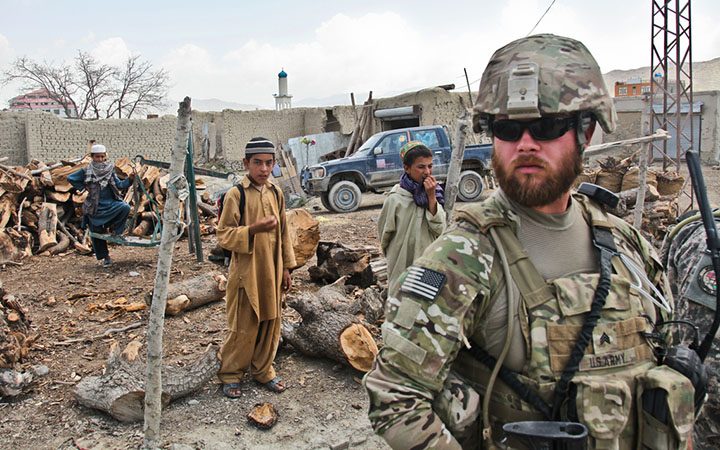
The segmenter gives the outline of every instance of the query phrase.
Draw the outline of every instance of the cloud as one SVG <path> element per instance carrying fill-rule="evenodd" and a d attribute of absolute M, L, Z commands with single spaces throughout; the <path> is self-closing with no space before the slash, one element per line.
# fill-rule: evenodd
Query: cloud
<path fill-rule="evenodd" d="M 112 38 L 104 39 L 90 52 L 92 56 L 101 62 L 110 65 L 118 67 L 123 67 L 131 53 L 128 47 L 123 39 L 119 37 L 114 37 Z"/>
<path fill-rule="evenodd" d="M 11 61 L 14 57 L 14 51 L 10 45 L 10 43 L 4 35 L 0 34 L 0 65 Z"/>
<path fill-rule="evenodd" d="M 283 68 L 288 74 L 289 92 L 296 99 L 325 96 L 342 93 L 374 91 L 376 97 L 383 94 L 453 82 L 462 72 L 463 63 L 458 56 L 459 52 L 438 43 L 432 33 L 426 33 L 409 23 L 400 14 L 388 13 L 371 13 L 355 18 L 339 13 L 316 27 L 313 38 L 303 42 L 294 42 L 283 46 L 251 40 L 220 56 L 212 55 L 209 51 L 195 45 L 187 44 L 170 52 L 163 61 L 163 67 L 169 70 L 175 83 L 170 95 L 180 98 L 184 94 L 199 97 L 222 95 L 225 100 L 262 105 L 269 108 L 275 104 L 271 94 L 277 93 L 277 74 Z"/>

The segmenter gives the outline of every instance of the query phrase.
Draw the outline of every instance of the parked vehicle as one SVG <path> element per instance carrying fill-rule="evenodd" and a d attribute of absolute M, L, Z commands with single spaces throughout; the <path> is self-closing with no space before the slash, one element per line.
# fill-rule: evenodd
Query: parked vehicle
<path fill-rule="evenodd" d="M 452 150 L 451 142 L 445 129 L 441 126 L 425 126 L 383 131 L 372 136 L 351 156 L 314 165 L 302 171 L 301 176 L 303 188 L 309 194 L 319 195 L 325 208 L 338 212 L 350 212 L 356 210 L 361 202 L 363 192 L 382 192 L 389 189 L 398 182 L 404 170 L 399 151 L 407 142 L 415 140 L 423 142 L 434 154 L 433 163 L 433 175 L 444 185 L 448 172 Z M 466 202 L 479 200 L 483 190 L 482 175 L 488 170 L 492 148 L 492 144 L 466 145 L 459 182 L 458 199 Z"/>

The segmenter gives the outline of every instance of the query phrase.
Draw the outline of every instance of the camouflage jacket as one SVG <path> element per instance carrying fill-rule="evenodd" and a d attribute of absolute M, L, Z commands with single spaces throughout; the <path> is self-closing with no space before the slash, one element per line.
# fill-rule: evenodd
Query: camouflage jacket
<path fill-rule="evenodd" d="M 703 339 L 715 317 L 714 305 L 716 301 L 715 294 L 717 287 L 716 277 L 707 250 L 706 236 L 701 219 L 685 224 L 682 228 L 673 231 L 674 237 L 665 239 L 661 253 L 661 257 L 667 268 L 668 278 L 676 300 L 676 309 L 675 318 L 679 320 L 687 320 L 700 327 L 700 339 Z M 716 338 L 713 342 L 709 352 L 704 362 L 709 374 L 708 398 L 695 424 L 693 432 L 693 442 L 694 450 L 712 450 L 720 448 L 720 341 Z M 677 340 L 688 345 L 696 336 L 693 329 L 687 325 L 678 329 Z M 716 218 L 716 225 L 720 219 Z"/>
<path fill-rule="evenodd" d="M 473 422 L 479 413 L 479 395 L 469 390 L 454 400 L 445 395 L 446 390 L 460 390 L 469 383 L 456 377 L 454 366 L 468 341 L 483 323 L 483 315 L 504 283 L 494 275 L 493 266 L 498 258 L 496 250 L 488 236 L 480 230 L 470 211 L 459 213 L 457 223 L 437 239 L 403 276 L 390 286 L 383 334 L 385 346 L 378 356 L 373 370 L 364 379 L 370 398 L 369 418 L 375 430 L 395 448 L 460 448 L 459 442 L 446 424 L 449 415 L 440 416 L 436 411 L 438 404 L 450 402 L 452 420 L 455 424 Z M 653 249 L 635 230 L 620 219 L 612 218 L 614 238 L 620 251 L 644 263 L 643 269 L 651 281 L 670 299 L 668 285 Z M 424 278 L 422 286 L 414 293 L 403 288 L 408 277 Z M 478 205 L 469 205 L 470 210 Z M 480 386 L 473 386 L 481 392 Z"/>

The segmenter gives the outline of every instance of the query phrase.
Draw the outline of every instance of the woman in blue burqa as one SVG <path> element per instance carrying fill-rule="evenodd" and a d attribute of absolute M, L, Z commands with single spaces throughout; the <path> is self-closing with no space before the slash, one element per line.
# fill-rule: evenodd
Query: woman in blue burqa
<path fill-rule="evenodd" d="M 82 206 L 83 213 L 82 228 L 89 226 L 92 232 L 103 234 L 110 232 L 114 236 L 122 239 L 122 235 L 130 210 L 130 206 L 122 201 L 121 190 L 129 187 L 134 179 L 134 173 L 122 181 L 116 174 L 113 163 L 107 161 L 106 146 L 99 144 L 94 144 L 91 148 L 92 161 L 84 170 L 80 170 L 68 176 L 67 179 L 78 191 L 86 189 L 88 194 Z M 103 267 L 109 267 L 113 264 L 110 258 L 106 241 L 102 239 L 92 238 L 92 245 L 97 259 L 103 261 Z"/>

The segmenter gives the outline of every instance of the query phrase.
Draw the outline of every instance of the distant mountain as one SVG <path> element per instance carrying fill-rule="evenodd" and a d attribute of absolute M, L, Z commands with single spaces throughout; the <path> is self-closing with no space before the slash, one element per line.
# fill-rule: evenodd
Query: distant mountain
<path fill-rule="evenodd" d="M 231 102 L 213 98 L 211 99 L 197 99 L 193 98 L 191 102 L 192 108 L 194 110 L 207 112 L 214 111 L 221 111 L 225 109 L 250 111 L 251 110 L 262 109 L 259 105 L 245 104 Z M 173 115 L 177 114 L 177 106 L 180 102 L 176 100 L 168 100 L 169 106 L 156 113 L 162 116 L 168 114 Z"/>
<path fill-rule="evenodd" d="M 693 63 L 692 67 L 693 85 L 693 92 L 716 90 L 720 90 L 720 57 L 706 61 Z M 614 92 L 614 84 L 619 81 L 623 82 L 631 78 L 640 78 L 646 81 L 650 79 L 650 66 L 640 68 L 627 70 L 614 70 L 604 74 L 605 81 L 611 92 Z M 674 67 L 668 70 L 674 74 Z M 674 75 L 670 78 L 674 79 Z"/>

